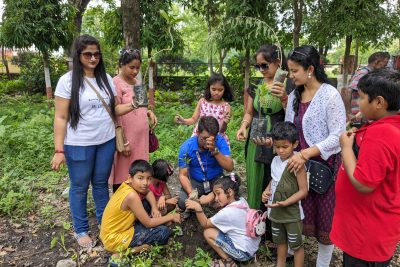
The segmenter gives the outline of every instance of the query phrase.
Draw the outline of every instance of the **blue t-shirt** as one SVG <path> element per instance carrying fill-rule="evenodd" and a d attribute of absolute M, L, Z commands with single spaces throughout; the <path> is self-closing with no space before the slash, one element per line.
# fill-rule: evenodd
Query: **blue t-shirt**
<path fill-rule="evenodd" d="M 179 155 L 178 162 L 179 168 L 189 168 L 189 177 L 199 182 L 205 181 L 206 179 L 210 181 L 219 176 L 224 172 L 222 168 L 214 157 L 209 150 L 200 151 L 198 144 L 198 136 L 193 136 L 185 141 L 181 146 L 179 151 Z M 221 153 L 225 156 L 230 156 L 230 152 L 229 147 L 225 139 L 217 133 L 215 145 Z M 199 163 L 196 153 L 198 150 L 205 172 L 205 176 Z"/>

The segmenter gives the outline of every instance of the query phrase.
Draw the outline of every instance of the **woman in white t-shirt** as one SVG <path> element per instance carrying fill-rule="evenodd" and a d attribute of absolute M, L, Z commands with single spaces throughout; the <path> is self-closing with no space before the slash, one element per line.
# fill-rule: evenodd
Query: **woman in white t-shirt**
<path fill-rule="evenodd" d="M 110 174 L 115 148 L 115 127 L 110 116 L 92 87 L 93 86 L 109 107 L 113 116 L 130 112 L 134 107 L 130 104 L 118 104 L 115 98 L 116 92 L 111 77 L 106 74 L 99 43 L 96 39 L 88 35 L 82 35 L 75 39 L 72 49 L 73 70 L 63 75 L 59 80 L 56 88 L 55 95 L 54 141 L 55 147 L 54 155 L 51 163 L 53 170 L 58 170 L 65 161 L 68 167 L 70 181 L 69 200 L 75 234 L 73 234 L 81 247 L 93 247 L 93 241 L 88 234 L 89 228 L 86 203 L 89 184 L 92 184 L 92 193 L 95 205 L 97 221 L 100 225 L 104 209 L 109 199 L 108 186 L 108 178 Z"/>
<path fill-rule="evenodd" d="M 215 196 L 215 201 L 223 208 L 211 218 L 206 217 L 199 202 L 187 199 L 185 203 L 187 209 L 195 210 L 198 221 L 204 229 L 204 236 L 209 245 L 215 250 L 222 259 L 213 261 L 211 266 L 237 266 L 235 261 L 248 261 L 253 257 L 258 249 L 260 241 L 260 237 L 249 237 L 246 233 L 246 219 L 247 209 L 242 207 L 249 207 L 247 202 L 244 198 L 239 197 L 240 177 L 232 173 L 231 175 L 221 177 L 214 183 L 213 192 Z"/>

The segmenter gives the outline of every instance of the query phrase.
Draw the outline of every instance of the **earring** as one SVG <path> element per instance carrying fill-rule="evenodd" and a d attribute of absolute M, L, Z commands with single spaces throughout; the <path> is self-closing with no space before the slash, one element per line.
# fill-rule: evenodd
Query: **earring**
<path fill-rule="evenodd" d="M 309 72 L 307 77 L 310 79 L 311 77 L 311 72 L 310 74 Z"/>

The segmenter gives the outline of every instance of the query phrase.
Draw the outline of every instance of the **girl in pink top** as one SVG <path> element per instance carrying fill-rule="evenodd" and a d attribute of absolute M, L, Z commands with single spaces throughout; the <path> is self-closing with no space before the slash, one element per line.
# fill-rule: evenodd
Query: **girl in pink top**
<path fill-rule="evenodd" d="M 176 205 L 178 200 L 178 196 L 172 197 L 167 184 L 168 179 L 173 173 L 173 167 L 166 161 L 162 159 L 158 159 L 153 162 L 152 166 L 154 174 L 149 188 L 153 193 L 157 201 L 157 205 L 159 209 L 163 215 L 169 212 L 174 209 Z"/>
<path fill-rule="evenodd" d="M 175 117 L 175 122 L 179 124 L 190 125 L 197 123 L 200 117 L 207 116 L 212 116 L 218 120 L 220 129 L 219 133 L 223 136 L 229 145 L 229 139 L 225 132 L 231 115 L 231 107 L 228 102 L 233 101 L 233 96 L 232 91 L 228 82 L 224 76 L 217 73 L 213 73 L 210 77 L 207 83 L 204 94 L 204 98 L 200 99 L 191 118 L 184 119 L 181 115 L 177 114 Z M 193 131 L 193 135 L 197 135 L 197 124 Z"/>
<path fill-rule="evenodd" d="M 113 185 L 113 191 L 115 192 L 122 182 L 124 182 L 129 176 L 129 168 L 132 162 L 138 159 L 149 160 L 149 118 L 154 128 L 157 123 L 157 119 L 153 112 L 145 107 L 135 107 L 134 102 L 135 94 L 133 90 L 133 85 L 140 85 L 140 82 L 136 78 L 141 66 L 141 58 L 139 50 L 135 49 L 131 50 L 122 50 L 119 60 L 120 73 L 112 79 L 113 80 L 117 93 L 117 98 L 121 104 L 132 103 L 133 110 L 126 114 L 117 118 L 121 126 L 122 125 L 127 142 L 124 144 L 125 149 L 122 153 L 116 152 L 114 160 L 113 170 L 110 177 Z"/>

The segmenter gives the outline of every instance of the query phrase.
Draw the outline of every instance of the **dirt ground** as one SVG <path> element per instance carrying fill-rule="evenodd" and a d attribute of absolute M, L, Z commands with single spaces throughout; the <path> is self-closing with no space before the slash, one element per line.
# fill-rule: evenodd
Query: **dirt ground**
<path fill-rule="evenodd" d="M 0 217 L 0 266 L 21 266 L 25 267 L 32 266 L 36 267 L 45 266 L 55 266 L 59 260 L 74 258 L 79 266 L 107 266 L 107 259 L 109 255 L 103 248 L 98 240 L 96 247 L 89 249 L 80 249 L 73 238 L 71 229 L 66 230 L 62 223 L 70 221 L 68 206 L 68 201 L 60 196 L 55 204 L 57 208 L 56 214 L 54 214 L 54 220 L 51 224 L 47 224 L 35 214 L 31 214 L 21 222 L 17 223 L 13 222 L 7 218 Z M 195 217 L 193 216 L 181 225 L 184 235 L 175 239 L 183 244 L 183 248 L 174 255 L 177 259 L 183 259 L 184 257 L 193 258 L 196 253 L 196 248 L 199 247 L 208 252 L 213 258 L 217 256 L 210 248 L 205 241 L 202 235 L 202 230 Z M 306 240 L 305 247 L 305 267 L 311 267 L 315 265 L 317 250 L 317 242 L 311 238 Z M 256 259 L 242 266 L 260 266 L 271 267 L 275 264 L 268 259 L 264 249 L 260 249 Z M 342 253 L 339 249 L 335 248 L 331 263 L 331 267 L 337 267 L 342 266 Z M 94 215 L 91 215 L 90 222 L 91 235 L 94 237 L 98 236 L 97 224 Z M 176 176 L 173 176 L 169 183 L 172 192 L 177 194 L 180 187 Z M 391 267 L 400 266 L 400 246 L 398 246 Z M 54 248 L 51 248 L 51 242 L 57 236 L 57 243 Z M 243 187 L 242 195 L 246 195 L 245 187 Z M 211 215 L 213 211 L 209 209 L 206 214 Z"/>

